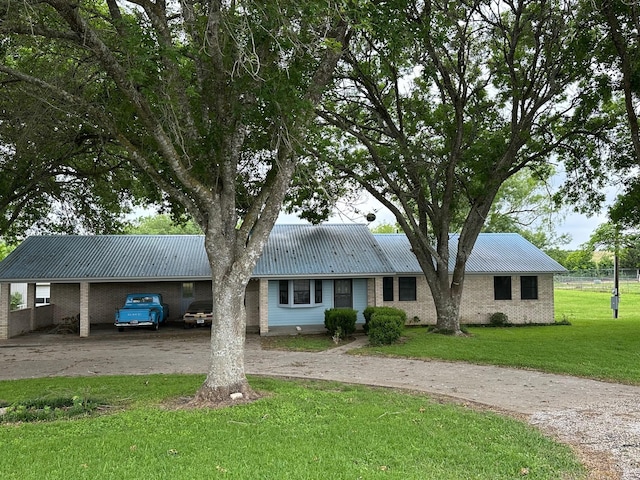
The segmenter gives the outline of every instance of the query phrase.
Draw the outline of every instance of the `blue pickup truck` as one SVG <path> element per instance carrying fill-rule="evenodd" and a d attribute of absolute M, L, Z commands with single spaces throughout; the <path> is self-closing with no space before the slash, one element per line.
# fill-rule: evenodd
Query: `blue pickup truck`
<path fill-rule="evenodd" d="M 153 293 L 146 293 L 142 294 L 128 294 L 124 306 L 116 310 L 114 325 L 121 331 L 129 327 L 149 326 L 157 330 L 161 324 L 167 320 L 169 315 L 169 306 L 163 302 L 161 294 Z"/>

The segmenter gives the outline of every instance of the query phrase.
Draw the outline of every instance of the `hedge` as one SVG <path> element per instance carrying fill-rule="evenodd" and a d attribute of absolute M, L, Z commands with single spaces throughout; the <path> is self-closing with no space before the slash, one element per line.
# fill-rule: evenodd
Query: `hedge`
<path fill-rule="evenodd" d="M 325 310 L 325 317 L 324 324 L 328 331 L 329 335 L 333 336 L 337 333 L 340 338 L 343 338 L 354 333 L 356 329 L 357 311 L 353 309 L 345 308 L 334 308 Z"/>
<path fill-rule="evenodd" d="M 406 312 L 398 308 L 381 306 L 382 307 L 367 306 L 363 312 L 363 315 L 365 319 L 365 323 L 363 327 L 365 333 L 369 334 L 368 333 L 370 327 L 369 325 L 373 314 L 375 313 L 384 315 L 395 316 L 399 316 L 401 319 L 403 325 L 406 324 L 407 317 Z"/>

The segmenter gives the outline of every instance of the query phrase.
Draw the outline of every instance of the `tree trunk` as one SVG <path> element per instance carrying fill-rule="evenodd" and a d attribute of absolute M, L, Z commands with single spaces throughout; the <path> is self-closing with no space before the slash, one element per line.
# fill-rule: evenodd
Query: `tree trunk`
<path fill-rule="evenodd" d="M 244 350 L 246 319 L 244 303 L 244 287 L 228 283 L 217 285 L 214 302 L 215 306 L 213 314 L 209 368 L 207 377 L 197 393 L 194 402 L 200 405 L 207 404 L 218 405 L 230 402 L 251 400 L 257 397 L 246 380 L 244 366 Z M 233 394 L 243 394 L 237 397 Z"/>
<path fill-rule="evenodd" d="M 224 236 L 217 233 L 207 235 L 206 248 L 212 271 L 213 317 L 212 322 L 209 367 L 206 379 L 198 391 L 193 402 L 197 406 L 222 405 L 247 401 L 257 398 L 246 379 L 244 365 L 244 353 L 246 330 L 245 290 L 255 263 L 255 255 L 245 251 L 238 259 L 233 253 L 234 242 L 227 242 Z"/>
<path fill-rule="evenodd" d="M 448 274 L 446 279 L 439 280 L 438 285 L 440 291 L 437 293 L 432 293 L 436 310 L 436 324 L 434 332 L 439 333 L 459 336 L 464 334 L 460 328 L 460 321 L 459 316 L 462 291 L 462 279 L 454 278 L 451 285 L 448 284 Z"/>

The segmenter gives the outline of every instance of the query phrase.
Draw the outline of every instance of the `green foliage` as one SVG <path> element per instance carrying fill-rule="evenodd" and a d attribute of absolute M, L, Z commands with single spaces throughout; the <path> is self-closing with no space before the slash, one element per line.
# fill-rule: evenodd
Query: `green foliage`
<path fill-rule="evenodd" d="M 4 413 L 0 415 L 0 423 L 30 422 L 43 421 L 51 421 L 88 415 L 96 411 L 103 403 L 101 400 L 74 395 L 73 397 L 44 397 L 12 403 L 4 408 Z"/>
<path fill-rule="evenodd" d="M 374 312 L 369 323 L 368 331 L 369 343 L 374 346 L 381 345 L 388 345 L 394 343 L 401 337 L 404 326 L 404 322 L 401 316 L 397 315 L 390 315 L 379 312 Z"/>
<path fill-rule="evenodd" d="M 502 327 L 509 326 L 511 325 L 508 319 L 508 316 L 502 312 L 496 312 L 491 315 L 489 320 L 491 325 L 497 327 Z"/>
<path fill-rule="evenodd" d="M 401 227 L 397 223 L 393 225 L 389 223 L 384 222 L 370 228 L 370 231 L 375 234 L 390 234 L 401 233 L 402 231 Z"/>
<path fill-rule="evenodd" d="M 158 215 L 142 217 L 135 220 L 124 232 L 128 234 L 143 235 L 202 235 L 202 230 L 193 220 L 183 217 L 174 220 L 169 214 L 158 214 Z"/>
<path fill-rule="evenodd" d="M 556 261 L 566 268 L 567 268 L 566 263 L 567 258 L 570 253 L 570 251 L 557 248 L 545 248 L 543 251 L 549 256 Z"/>
<path fill-rule="evenodd" d="M 4 242 L 0 240 L 0 261 L 1 261 L 7 256 L 15 249 L 15 245 L 8 245 Z"/>
<path fill-rule="evenodd" d="M 21 293 L 19 292 L 13 292 L 11 295 L 10 302 L 10 306 L 11 310 L 14 310 L 18 308 L 23 302 L 23 298 Z"/>
<path fill-rule="evenodd" d="M 528 425 L 511 418 L 434 401 L 425 395 L 413 395 L 386 389 L 305 380 L 295 381 L 267 378 L 250 379 L 254 390 L 264 393 L 263 398 L 250 404 L 220 409 L 187 409 L 158 407 L 164 405 L 174 406 L 193 394 L 203 380 L 201 376 L 155 375 L 151 376 L 103 377 L 73 379 L 51 378 L 0 383 L 0 397 L 29 395 L 59 389 L 61 385 L 85 385 L 106 391 L 105 401 L 121 406 L 104 415 L 72 420 L 30 424 L 24 423 L 0 428 L 0 470 L 6 480 L 59 480 L 75 478 L 126 479 L 193 479 L 216 478 L 251 479 L 276 475 L 286 479 L 375 478 L 469 480 L 473 478 L 504 480 L 515 478 L 523 467 L 529 468 L 531 478 L 549 480 L 561 478 L 579 478 L 583 469 L 571 449 L 554 441 Z"/>
<path fill-rule="evenodd" d="M 576 270 L 586 270 L 595 269 L 596 265 L 593 259 L 593 249 L 583 249 L 570 252 L 566 257 L 563 266 L 571 271 Z"/>
<path fill-rule="evenodd" d="M 334 308 L 325 310 L 324 315 L 324 324 L 330 336 L 334 336 L 336 335 L 341 338 L 344 338 L 354 333 L 356 328 L 357 315 L 357 311 L 349 308 Z"/>
<path fill-rule="evenodd" d="M 369 326 L 373 315 L 376 314 L 399 317 L 403 325 L 407 322 L 407 316 L 405 311 L 399 308 L 382 306 L 377 307 L 371 306 L 367 306 L 363 312 L 363 315 L 365 319 L 365 323 L 363 327 L 365 333 L 368 333 Z"/>

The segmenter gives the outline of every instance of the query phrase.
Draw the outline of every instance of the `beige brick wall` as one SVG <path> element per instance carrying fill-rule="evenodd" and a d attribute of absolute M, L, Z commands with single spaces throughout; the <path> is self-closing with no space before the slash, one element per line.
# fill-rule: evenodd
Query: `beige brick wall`
<path fill-rule="evenodd" d="M 538 275 L 538 300 L 520 300 L 520 276 L 512 275 L 512 300 L 494 300 L 493 276 L 473 275 L 466 275 L 460 311 L 460 321 L 464 324 L 488 324 L 490 315 L 496 312 L 501 312 L 507 315 L 510 322 L 515 324 L 538 323 L 554 323 L 553 275 Z M 369 296 L 369 303 L 400 308 L 406 312 L 409 324 L 414 323 L 412 319 L 417 318 L 420 324 L 436 324 L 436 311 L 428 285 L 424 276 L 418 276 L 417 281 L 417 301 L 398 301 L 398 282 L 396 277 L 394 283 L 394 302 L 382 302 L 382 278 L 375 279 L 375 285 L 369 288 L 369 292 L 375 294 L 373 298 Z"/>
<path fill-rule="evenodd" d="M 10 308 L 11 286 L 9 283 L 0 283 L 0 339 L 9 339 L 9 320 Z"/>

